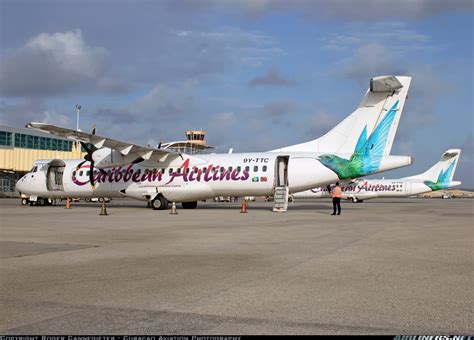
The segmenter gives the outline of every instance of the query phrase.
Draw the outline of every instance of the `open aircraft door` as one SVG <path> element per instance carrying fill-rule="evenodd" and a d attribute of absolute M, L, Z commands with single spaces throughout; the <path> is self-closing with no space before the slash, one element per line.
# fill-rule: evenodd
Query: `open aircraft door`
<path fill-rule="evenodd" d="M 56 159 L 49 162 L 47 172 L 46 179 L 47 189 L 50 191 L 64 191 L 63 183 L 63 179 L 65 164 L 63 160 Z"/>
<path fill-rule="evenodd" d="M 273 211 L 282 212 L 286 211 L 288 206 L 288 196 L 289 192 L 288 181 L 288 170 L 289 156 L 279 156 L 276 158 L 275 171 L 275 175 L 274 200 Z"/>

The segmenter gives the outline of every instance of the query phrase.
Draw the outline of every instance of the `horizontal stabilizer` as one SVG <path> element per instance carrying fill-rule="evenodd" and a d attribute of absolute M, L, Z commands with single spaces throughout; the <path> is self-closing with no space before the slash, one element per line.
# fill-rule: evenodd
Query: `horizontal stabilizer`
<path fill-rule="evenodd" d="M 370 80 L 370 91 L 373 92 L 391 92 L 399 89 L 403 87 L 402 83 L 398 80 L 396 76 L 378 76 L 380 77 L 375 77 L 371 79 Z"/>

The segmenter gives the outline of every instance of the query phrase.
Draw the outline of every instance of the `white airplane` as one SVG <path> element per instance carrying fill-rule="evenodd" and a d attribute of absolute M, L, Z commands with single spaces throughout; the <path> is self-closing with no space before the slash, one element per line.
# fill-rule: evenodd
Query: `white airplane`
<path fill-rule="evenodd" d="M 461 150 L 459 149 L 451 149 L 444 152 L 439 162 L 423 173 L 418 175 L 399 179 L 391 179 L 373 180 L 360 178 L 349 182 L 341 186 L 343 193 L 343 198 L 357 202 L 361 202 L 364 200 L 383 197 L 388 198 L 405 197 L 460 186 L 461 182 L 452 180 L 456 169 Z M 331 197 L 326 186 L 317 188 L 294 194 L 293 198 L 327 198 Z"/>
<path fill-rule="evenodd" d="M 129 197 L 150 202 L 152 209 L 166 209 L 169 202 L 181 202 L 184 208 L 196 208 L 197 201 L 222 196 L 275 196 L 281 204 L 277 209 L 286 210 L 288 194 L 306 190 L 340 180 L 350 179 L 410 165 L 412 161 L 411 156 L 394 156 L 389 154 L 391 149 L 412 77 L 398 76 L 382 76 L 370 79 L 370 86 L 358 108 L 334 128 L 318 139 L 304 143 L 266 152 L 195 155 L 182 154 L 165 149 L 142 146 L 83 132 L 41 123 L 28 123 L 27 127 L 80 142 L 87 152 L 84 160 L 61 160 L 37 161 L 31 171 L 18 181 L 17 189 L 20 193 L 30 195 L 30 199 L 62 197 Z"/>

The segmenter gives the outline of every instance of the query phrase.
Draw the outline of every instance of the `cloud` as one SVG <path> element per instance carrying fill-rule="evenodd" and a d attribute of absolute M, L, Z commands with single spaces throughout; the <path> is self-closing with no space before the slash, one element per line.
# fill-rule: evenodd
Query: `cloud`
<path fill-rule="evenodd" d="M 266 74 L 262 76 L 258 76 L 254 78 L 249 82 L 249 86 L 288 86 L 293 84 L 294 83 L 284 78 L 276 67 L 271 67 Z"/>
<path fill-rule="evenodd" d="M 52 96 L 73 92 L 90 93 L 99 89 L 105 92 L 122 92 L 127 89 L 125 84 L 112 79 L 104 77 L 106 69 L 107 51 L 103 48 L 90 46 L 85 43 L 80 30 L 49 34 L 42 33 L 31 39 L 18 49 L 7 51 L 1 61 L 0 84 L 0 94 L 5 97 Z"/>
<path fill-rule="evenodd" d="M 324 111 L 319 111 L 311 115 L 310 119 L 307 125 L 306 124 L 307 131 L 306 133 L 309 138 L 315 139 L 320 137 L 336 126 L 339 121 L 339 119 L 332 115 Z"/>
<path fill-rule="evenodd" d="M 390 48 L 378 43 L 372 43 L 358 47 L 353 56 L 340 62 L 338 66 L 338 72 L 347 77 L 366 82 L 367 80 L 376 75 L 404 74 L 405 72 L 403 65 L 400 65 L 393 57 Z"/>
<path fill-rule="evenodd" d="M 401 50 L 403 53 L 424 52 L 434 50 L 433 42 L 431 37 L 425 34 L 416 31 L 410 28 L 408 24 L 404 22 L 387 21 L 368 24 L 347 24 L 347 33 L 334 33 L 322 38 L 322 49 L 337 51 L 345 51 L 373 43 L 384 44 L 388 44 L 393 52 L 397 53 Z"/>
<path fill-rule="evenodd" d="M 474 168 L 474 136 L 471 130 L 461 143 L 461 154 L 457 170 L 454 176 L 454 180 L 459 179 L 463 181 L 462 188 L 474 189 L 474 173 L 472 169 Z"/>
<path fill-rule="evenodd" d="M 326 1 L 328 0 L 300 0 L 296 1 L 278 0 L 229 0 L 225 1 L 217 0 L 209 0 L 202 2 L 202 6 L 216 6 L 232 8 L 239 8 L 246 17 L 255 18 L 283 11 L 286 12 L 298 12 L 303 13 L 308 19 L 319 18 L 342 18 L 351 20 L 370 19 L 375 21 L 387 18 L 399 18 L 416 19 L 434 15 L 444 12 L 451 11 L 459 11 L 468 10 L 473 8 L 473 4 L 471 0 L 459 0 L 455 1 L 435 0 L 401 0 L 397 1 L 385 0 L 360 0 L 356 1 L 338 0 Z M 184 2 L 195 2 L 190 0 Z"/>
<path fill-rule="evenodd" d="M 8 104 L 4 102 L 0 103 L 0 124 L 10 126 L 24 127 L 26 123 L 33 121 L 49 123 L 62 126 L 68 126 L 71 121 L 69 116 L 61 114 L 47 107 L 46 103 L 41 99 L 31 99 L 22 100 L 14 104 Z"/>
<path fill-rule="evenodd" d="M 282 53 L 277 41 L 266 34 L 256 31 L 247 31 L 236 28 L 225 27 L 220 29 L 207 31 L 191 30 L 178 30 L 174 29 L 168 30 L 166 34 L 160 38 L 160 51 L 154 54 L 154 57 L 143 61 L 141 68 L 147 72 L 146 76 L 150 77 L 161 82 L 174 82 L 192 79 L 198 79 L 212 75 L 221 74 L 232 70 L 245 69 L 260 66 L 264 61 Z"/>
<path fill-rule="evenodd" d="M 285 118 L 289 118 L 292 114 L 295 115 L 300 108 L 299 104 L 295 102 L 286 100 L 278 100 L 267 103 L 263 107 L 263 113 L 272 120 L 273 123 L 279 123 Z M 265 121 L 268 119 L 264 116 Z"/>
<path fill-rule="evenodd" d="M 396 74 L 406 74 L 410 70 L 416 70 L 419 65 L 415 65 L 413 61 L 425 55 L 441 50 L 442 46 L 434 46 L 431 36 L 417 32 L 409 27 L 406 23 L 396 22 L 380 22 L 369 25 L 349 24 L 345 27 L 346 33 L 335 33 L 321 39 L 322 43 L 322 50 L 342 56 L 334 65 L 334 73 L 341 75 L 363 82 L 375 75 Z"/>

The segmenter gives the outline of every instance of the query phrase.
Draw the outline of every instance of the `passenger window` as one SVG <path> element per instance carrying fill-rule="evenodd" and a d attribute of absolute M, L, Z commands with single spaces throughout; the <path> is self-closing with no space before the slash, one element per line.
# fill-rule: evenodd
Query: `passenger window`
<path fill-rule="evenodd" d="M 73 171 L 72 174 L 72 176 L 76 176 L 76 171 Z"/>
<path fill-rule="evenodd" d="M 190 168 L 186 168 L 185 172 L 186 170 L 186 174 L 189 174 L 190 170 Z"/>
<path fill-rule="evenodd" d="M 245 169 L 246 172 L 249 172 L 250 168 L 249 166 L 246 166 Z"/>
<path fill-rule="evenodd" d="M 214 173 L 216 170 L 215 166 L 214 168 L 213 166 L 211 169 L 211 173 L 212 171 Z"/>
<path fill-rule="evenodd" d="M 224 172 L 224 168 L 222 167 L 221 166 L 219 170 L 222 174 Z"/>
<path fill-rule="evenodd" d="M 194 169 L 194 173 L 197 174 L 198 173 L 198 169 L 196 166 Z"/>
<path fill-rule="evenodd" d="M 254 170 L 253 168 L 254 172 L 258 172 L 258 166 L 254 166 Z"/>
<path fill-rule="evenodd" d="M 169 174 L 171 175 L 173 172 L 173 168 L 169 168 Z"/>
<path fill-rule="evenodd" d="M 147 175 L 149 173 L 149 169 L 147 168 L 144 170 L 144 174 Z"/>
<path fill-rule="evenodd" d="M 236 170 L 237 168 L 237 172 L 240 172 L 241 170 L 241 166 L 237 166 Z"/>
<path fill-rule="evenodd" d="M 89 176 L 90 175 L 90 171 L 89 170 L 86 172 L 86 176 Z"/>
<path fill-rule="evenodd" d="M 232 172 L 232 166 L 230 166 L 229 168 L 228 166 L 228 171 L 229 173 Z"/>
<path fill-rule="evenodd" d="M 82 176 L 83 175 L 83 171 L 82 170 L 79 172 L 79 176 Z"/>
<path fill-rule="evenodd" d="M 266 172 L 267 170 L 267 166 L 263 166 L 262 169 L 263 172 Z"/>
<path fill-rule="evenodd" d="M 162 174 L 166 173 L 165 172 L 165 168 L 162 168 L 161 171 Z"/>
<path fill-rule="evenodd" d="M 181 174 L 181 168 L 178 168 L 177 170 L 177 174 Z"/>

